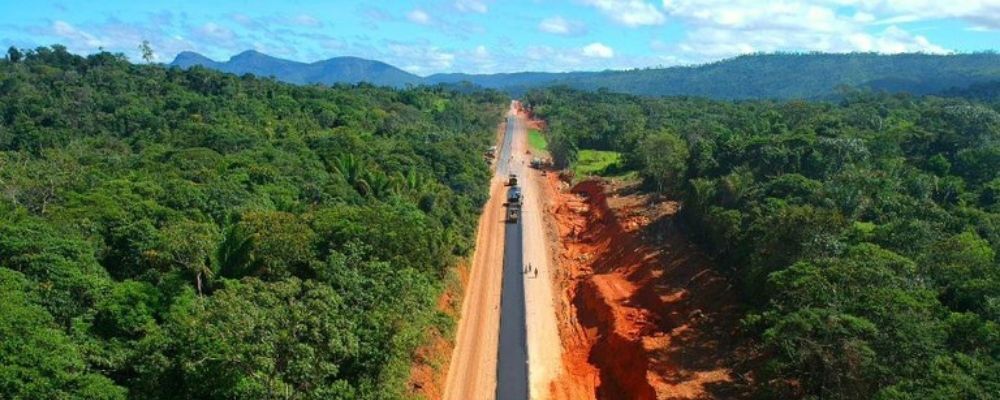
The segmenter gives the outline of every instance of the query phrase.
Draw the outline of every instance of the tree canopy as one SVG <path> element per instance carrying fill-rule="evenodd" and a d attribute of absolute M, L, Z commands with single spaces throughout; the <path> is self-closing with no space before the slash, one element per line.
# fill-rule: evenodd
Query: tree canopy
<path fill-rule="evenodd" d="M 743 321 L 742 337 L 753 351 L 744 361 L 758 384 L 753 393 L 760 398 L 904 399 L 915 398 L 993 399 L 1000 390 L 1000 206 L 997 200 L 1000 168 L 1000 103 L 982 102 L 990 96 L 937 98 L 848 91 L 840 102 L 768 101 L 723 102 L 696 98 L 650 98 L 553 88 L 528 92 L 524 102 L 548 124 L 547 136 L 566 144 L 549 147 L 557 161 L 572 163 L 577 148 L 620 151 L 627 168 L 637 171 L 648 189 L 682 201 L 680 224 L 716 262 L 716 268 L 738 284 L 749 310 Z"/>
<path fill-rule="evenodd" d="M 397 89 L 370 86 L 295 86 L 261 78 L 224 74 L 197 67 L 188 70 L 127 63 L 121 55 L 101 53 L 82 58 L 56 45 L 23 51 L 12 49 L 0 64 L 0 299 L 0 398 L 177 398 L 401 398 L 412 354 L 429 327 L 443 323 L 434 305 L 449 269 L 471 250 L 476 219 L 486 198 L 489 171 L 478 150 L 489 147 L 508 99 L 490 90 L 460 93 L 440 87 Z"/>

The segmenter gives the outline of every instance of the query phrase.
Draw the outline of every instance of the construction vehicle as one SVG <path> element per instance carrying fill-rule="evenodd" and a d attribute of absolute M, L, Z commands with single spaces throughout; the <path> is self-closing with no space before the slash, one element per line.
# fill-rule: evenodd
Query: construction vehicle
<path fill-rule="evenodd" d="M 517 223 L 519 218 L 520 210 L 520 206 L 515 204 L 508 206 L 507 210 L 506 221 L 508 223 Z"/>
<path fill-rule="evenodd" d="M 521 188 L 517 186 L 512 186 L 508 191 L 507 198 L 507 202 L 504 204 L 511 205 L 520 205 L 522 198 Z"/>
<path fill-rule="evenodd" d="M 517 223 L 521 209 L 522 196 L 520 187 L 514 186 L 508 190 L 506 206 L 507 207 L 506 214 L 506 222 L 511 223 Z"/>
<path fill-rule="evenodd" d="M 495 159 L 496 155 L 496 146 L 491 146 L 488 150 L 483 153 L 483 157 L 485 162 L 488 164 L 492 164 Z"/>

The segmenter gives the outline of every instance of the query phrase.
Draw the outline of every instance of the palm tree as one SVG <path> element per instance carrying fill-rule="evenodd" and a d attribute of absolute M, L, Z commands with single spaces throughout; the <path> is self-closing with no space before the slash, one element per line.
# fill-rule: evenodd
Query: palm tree
<path fill-rule="evenodd" d="M 367 195 L 379 198 L 385 198 L 397 193 L 399 184 L 397 180 L 381 171 L 372 171 L 366 173 L 363 181 L 367 184 L 367 193 L 362 193 Z"/>
<path fill-rule="evenodd" d="M 353 186 L 355 185 L 364 173 L 366 169 L 362 163 L 352 154 L 346 154 L 335 159 L 332 166 L 335 172 L 345 179 L 347 183 Z"/>
<path fill-rule="evenodd" d="M 242 229 L 236 224 L 231 224 L 223 231 L 222 240 L 219 244 L 216 250 L 216 257 L 221 270 L 225 275 L 232 276 L 239 276 L 246 265 L 252 262 L 253 236 Z"/>

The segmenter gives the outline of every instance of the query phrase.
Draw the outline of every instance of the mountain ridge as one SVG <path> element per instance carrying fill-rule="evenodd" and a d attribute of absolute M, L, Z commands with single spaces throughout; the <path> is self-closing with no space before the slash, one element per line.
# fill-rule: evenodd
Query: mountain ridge
<path fill-rule="evenodd" d="M 251 73 L 297 84 L 326 84 L 366 82 L 377 85 L 400 87 L 408 85 L 459 84 L 465 82 L 518 95 L 534 87 L 561 85 L 588 90 L 608 89 L 612 91 L 651 96 L 695 96 L 722 99 L 811 99 L 835 97 L 842 86 L 892 92 L 907 92 L 918 95 L 938 93 L 1000 79 L 1000 54 L 993 52 L 940 55 L 909 53 L 888 55 L 873 53 L 785 53 L 751 54 L 699 65 L 622 70 L 553 72 L 521 72 L 488 74 L 440 73 L 421 77 L 380 61 L 348 56 L 336 57 L 309 63 L 281 59 L 248 49 L 223 62 L 216 61 L 194 52 L 181 52 L 170 65 L 186 68 L 197 65 L 237 74 Z"/>
<path fill-rule="evenodd" d="M 231 57 L 226 61 L 217 61 L 195 52 L 186 51 L 179 53 L 169 65 L 186 69 L 196 65 L 236 74 L 250 73 L 259 76 L 273 76 L 279 80 L 296 84 L 327 84 L 368 82 L 376 85 L 400 87 L 410 84 L 420 84 L 422 78 L 383 62 L 348 56 L 334 57 L 309 63 L 294 61 L 271 56 L 254 50 L 246 50 Z"/>

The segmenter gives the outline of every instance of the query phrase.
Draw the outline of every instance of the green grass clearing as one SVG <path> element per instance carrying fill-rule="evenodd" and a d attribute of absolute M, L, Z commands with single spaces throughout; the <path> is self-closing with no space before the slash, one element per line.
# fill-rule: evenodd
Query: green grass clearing
<path fill-rule="evenodd" d="M 616 176 L 624 174 L 626 172 L 621 170 L 621 154 L 613 151 L 591 150 L 583 149 L 578 151 L 576 163 L 575 161 L 571 167 L 576 177 L 581 178 L 592 175 L 603 176 Z"/>
<path fill-rule="evenodd" d="M 540 131 L 535 129 L 531 129 L 528 133 L 528 142 L 531 149 L 536 151 L 547 152 L 547 142 L 544 136 Z"/>

